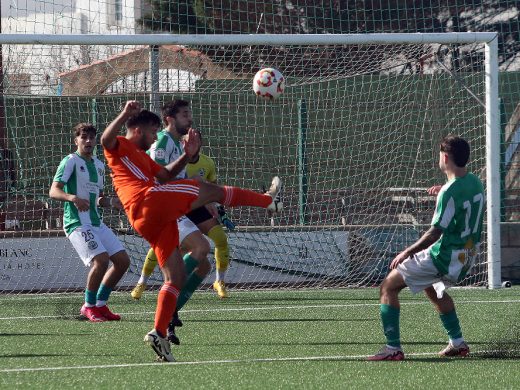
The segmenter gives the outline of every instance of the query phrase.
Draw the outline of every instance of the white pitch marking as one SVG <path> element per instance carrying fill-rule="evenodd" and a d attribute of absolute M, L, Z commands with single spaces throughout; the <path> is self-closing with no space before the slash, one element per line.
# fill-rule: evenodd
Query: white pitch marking
<path fill-rule="evenodd" d="M 368 358 L 371 355 L 346 355 L 342 356 L 322 356 L 300 357 L 272 358 L 235 359 L 207 361 L 196 361 L 161 363 L 156 362 L 152 363 L 132 363 L 126 364 L 78 366 L 47 367 L 21 368 L 1 369 L 0 373 L 21 372 L 54 371 L 82 369 L 98 369 L 119 368 L 140 367 L 162 365 L 176 366 L 185 365 L 204 365 L 225 364 L 248 363 L 271 362 L 298 361 L 318 361 L 327 360 L 364 359 Z M 437 355 L 439 352 L 427 352 L 423 353 L 407 353 L 406 356 L 424 356 Z"/>
<path fill-rule="evenodd" d="M 214 312 L 218 313 L 225 312 L 237 312 L 258 311 L 281 310 L 304 310 L 318 308 L 338 308 L 361 307 L 370 307 L 379 306 L 379 303 L 361 303 L 357 304 L 341 304 L 319 305 L 276 306 L 266 307 L 223 308 L 209 309 L 191 309 L 183 310 L 183 313 L 209 313 Z M 7 317 L 0 317 L 0 320 L 18 320 L 22 319 L 27 320 L 50 319 L 71 318 L 75 318 L 79 316 L 79 312 L 77 316 L 73 314 L 69 315 L 43 316 L 29 316 Z M 456 301 L 456 305 L 467 304 L 472 304 L 476 303 L 483 304 L 497 304 L 520 303 L 520 300 L 493 300 L 491 301 L 479 300 Z M 142 315 L 150 315 L 156 313 L 153 311 L 145 312 L 136 312 L 118 313 L 124 315 L 131 315 L 135 316 Z M 414 302 L 402 302 L 400 306 L 421 305 L 430 304 L 429 301 Z"/>

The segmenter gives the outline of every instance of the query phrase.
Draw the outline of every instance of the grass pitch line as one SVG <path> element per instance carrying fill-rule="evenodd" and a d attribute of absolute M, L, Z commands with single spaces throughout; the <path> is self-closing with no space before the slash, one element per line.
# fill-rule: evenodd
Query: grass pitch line
<path fill-rule="evenodd" d="M 8 294 L 4 295 L 0 294 L 0 301 L 5 300 L 13 301 L 16 300 L 38 300 L 51 298 L 54 299 L 66 299 L 85 296 L 83 292 L 46 292 L 42 293 L 27 293 L 15 295 Z M 279 292 L 279 290 L 270 288 L 257 291 L 247 290 L 232 290 L 234 295 L 246 295 Z M 326 290 L 322 290 L 313 288 L 301 288 L 303 289 L 288 290 L 284 290 L 291 294 L 321 294 Z M 484 291 L 488 289 L 484 287 L 455 286 L 448 289 L 451 290 Z M 207 290 L 197 291 L 197 295 L 215 295 L 210 286 Z M 125 296 L 129 295 L 129 291 L 113 291 L 112 294 L 116 296 Z M 372 287 L 368 288 L 362 288 L 357 291 L 364 294 L 368 289 L 372 289 L 373 291 L 378 293 L 378 287 Z M 327 289 L 326 292 L 340 292 L 347 291 L 346 289 Z M 356 292 L 352 289 L 348 289 L 349 292 Z M 143 294 L 153 294 L 147 291 Z M 518 289 L 517 286 L 513 286 L 513 289 Z"/>
<path fill-rule="evenodd" d="M 76 298 L 84 298 L 84 292 L 44 292 L 42 293 L 25 293 L 14 295 L 6 294 L 4 295 L 0 294 L 0 301 L 4 300 L 13 301 L 17 300 L 21 301 L 30 300 L 40 300 L 44 299 L 46 300 L 50 298 L 54 300 Z M 245 290 L 237 290 L 233 289 L 233 295 L 245 295 L 269 293 L 279 292 L 279 290 L 271 289 L 263 289 L 259 291 Z M 324 290 L 309 288 L 307 289 L 303 288 L 298 290 L 286 291 L 292 294 L 322 294 Z M 197 291 L 197 296 L 202 295 L 215 295 L 215 293 L 210 286 L 207 290 Z M 129 296 L 130 290 L 126 291 L 113 291 L 110 296 Z M 156 294 L 158 291 L 152 292 L 148 291 L 144 292 L 144 295 L 149 295 Z M 328 292 L 341 291 L 332 289 L 331 290 L 327 290 Z M 377 291 L 375 287 L 373 291 Z M 359 292 L 364 291 L 360 289 Z"/>
<path fill-rule="evenodd" d="M 335 360 L 339 361 L 344 360 L 358 360 L 363 361 L 372 355 L 345 355 L 341 356 L 321 356 L 299 357 L 273 358 L 234 359 L 225 360 L 194 361 L 163 363 L 156 362 L 144 363 L 115 364 L 111 365 L 94 365 L 72 366 L 50 367 L 17 368 L 5 369 L 0 369 L 0 373 L 36 372 L 41 371 L 83 370 L 94 369 L 125 368 L 153 366 L 167 366 L 202 365 L 229 364 L 250 363 L 288 362 L 295 361 L 318 361 Z M 425 352 L 423 353 L 407 353 L 406 356 L 437 356 L 439 352 Z M 371 362 L 368 364 L 377 364 L 377 362 Z"/>
<path fill-rule="evenodd" d="M 263 311 L 276 310 L 302 310 L 328 308 L 330 309 L 337 308 L 368 307 L 379 307 L 380 303 L 360 303 L 358 304 L 340 304 L 318 305 L 302 305 L 280 306 L 256 307 L 230 308 L 200 309 L 189 309 L 183 310 L 183 314 L 190 313 L 212 313 L 235 312 Z M 73 319 L 79 317 L 79 314 L 71 314 L 69 315 L 34 316 L 0 317 L 0 321 L 17 320 L 61 319 Z M 464 304 L 499 304 L 520 303 L 520 299 L 514 300 L 460 300 L 456 302 L 457 305 Z M 118 314 L 131 316 L 148 315 L 153 315 L 156 311 L 146 311 L 144 312 L 122 312 Z M 413 302 L 402 302 L 401 306 L 423 305 L 430 304 L 428 300 Z"/>

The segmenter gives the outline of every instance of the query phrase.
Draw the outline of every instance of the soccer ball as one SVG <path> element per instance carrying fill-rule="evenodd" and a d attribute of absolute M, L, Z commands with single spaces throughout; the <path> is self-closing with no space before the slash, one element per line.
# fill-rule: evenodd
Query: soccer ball
<path fill-rule="evenodd" d="M 272 68 L 264 68 L 257 72 L 253 80 L 253 89 L 256 95 L 268 99 L 273 99 L 277 97 L 283 93 L 285 86 L 285 79 L 281 72 L 276 69 Z"/>

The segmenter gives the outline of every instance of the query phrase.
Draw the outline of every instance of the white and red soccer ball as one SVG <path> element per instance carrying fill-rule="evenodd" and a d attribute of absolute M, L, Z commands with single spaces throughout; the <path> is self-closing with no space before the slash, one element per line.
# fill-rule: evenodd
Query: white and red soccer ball
<path fill-rule="evenodd" d="M 285 79 L 281 72 L 276 69 L 272 68 L 265 68 L 258 71 L 254 77 L 253 82 L 253 89 L 256 95 L 268 99 L 275 99 L 283 93 L 285 86 Z"/>

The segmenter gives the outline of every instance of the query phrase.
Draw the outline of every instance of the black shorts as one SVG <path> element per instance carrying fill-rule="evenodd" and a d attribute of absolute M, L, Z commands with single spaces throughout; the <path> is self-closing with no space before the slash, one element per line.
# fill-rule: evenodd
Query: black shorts
<path fill-rule="evenodd" d="M 197 208 L 186 214 L 186 218 L 187 217 L 196 225 L 197 225 L 208 220 L 212 219 L 213 217 L 206 207 L 202 206 L 202 207 Z"/>

